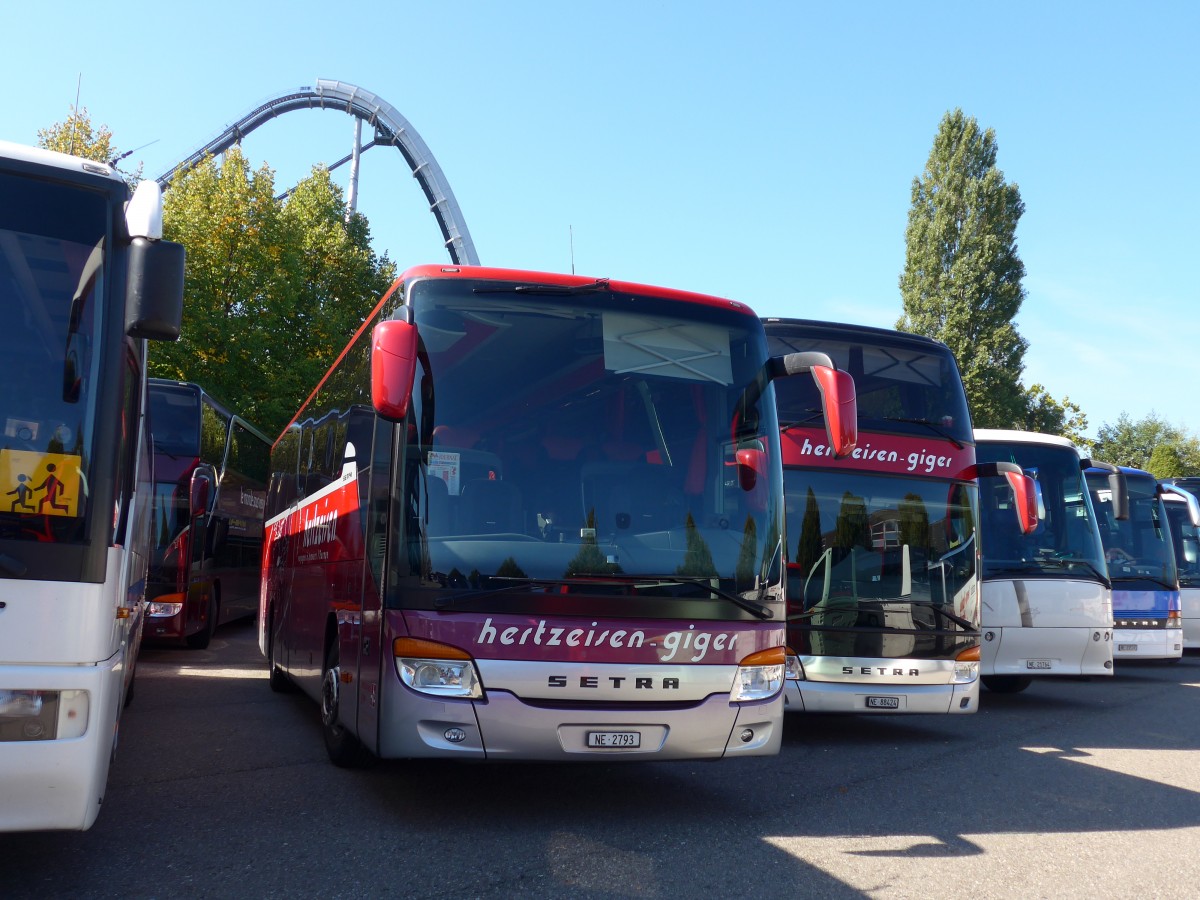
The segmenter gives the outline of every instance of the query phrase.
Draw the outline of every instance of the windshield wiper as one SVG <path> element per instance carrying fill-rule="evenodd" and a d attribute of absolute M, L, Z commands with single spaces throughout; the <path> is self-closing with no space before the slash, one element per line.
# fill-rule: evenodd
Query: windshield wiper
<path fill-rule="evenodd" d="M 804 411 L 811 414 L 803 418 L 787 422 L 788 423 L 781 423 L 780 428 L 781 433 L 793 428 L 806 424 L 819 419 L 823 419 L 824 414 L 822 410 L 818 409 L 808 409 Z"/>
<path fill-rule="evenodd" d="M 927 607 L 935 613 L 958 625 L 963 629 L 974 632 L 978 627 L 967 620 L 945 610 L 941 606 L 930 601 L 912 600 L 901 598 L 860 598 L 855 602 L 861 607 L 863 603 L 878 604 L 895 604 L 913 606 Z M 827 601 L 821 601 L 800 614 L 788 617 L 793 620 L 805 617 L 810 617 L 820 612 L 828 612 L 832 613 L 845 612 L 845 608 L 825 605 Z M 855 630 L 856 626 L 852 625 L 838 626 L 840 630 Z"/>
<path fill-rule="evenodd" d="M 945 438 L 952 442 L 957 449 L 963 449 L 964 445 L 944 428 L 942 425 L 926 419 L 907 417 L 895 417 L 885 416 L 881 419 L 888 421 L 898 422 L 921 425 L 926 427 L 940 436 Z"/>
<path fill-rule="evenodd" d="M 1138 581 L 1148 581 L 1161 587 L 1166 590 L 1172 591 L 1176 589 L 1175 585 L 1167 582 L 1163 579 L 1156 576 L 1140 574 L 1120 574 L 1118 575 L 1110 575 L 1111 580 L 1114 584 L 1119 581 L 1121 582 Z"/>
<path fill-rule="evenodd" d="M 708 591 L 714 596 L 728 601 L 762 619 L 774 618 L 774 610 L 755 600 L 751 600 L 738 594 L 713 585 L 709 580 L 699 576 L 655 575 L 653 576 L 626 576 L 626 580 L 636 583 L 644 583 L 648 585 L 656 583 L 696 585 Z M 758 595 L 760 599 L 766 591 L 765 583 L 759 587 Z"/>
<path fill-rule="evenodd" d="M 1108 576 L 1102 572 L 1089 560 L 1081 558 L 1067 557 L 1051 557 L 1037 560 L 1040 563 L 1051 563 L 1066 567 L 1072 565 L 1082 566 L 1102 581 L 1109 581 Z"/>
<path fill-rule="evenodd" d="M 601 278 L 592 282 L 576 285 L 528 284 L 519 284 L 504 286 L 473 287 L 473 293 L 522 293 L 559 296 L 565 296 L 596 291 L 608 290 L 610 286 L 609 278 Z"/>
<path fill-rule="evenodd" d="M 931 609 L 934 613 L 956 624 L 965 630 L 969 631 L 973 631 L 977 630 L 977 626 L 969 621 L 953 613 L 950 613 L 939 605 L 931 601 L 913 600 L 900 600 L 891 600 L 885 602 L 896 602 L 912 606 L 918 606 Z"/>
<path fill-rule="evenodd" d="M 520 588 L 545 585 L 555 587 L 564 586 L 597 587 L 607 583 L 648 587 L 660 584 L 683 584 L 700 586 L 714 596 L 728 601 L 762 619 L 774 618 L 774 611 L 765 605 L 712 585 L 707 580 L 698 577 L 667 575 L 621 575 L 606 573 L 596 573 L 593 577 L 582 572 L 582 577 L 568 578 L 526 578 L 507 576 L 495 576 L 489 580 L 513 582 L 500 587 L 481 589 L 441 599 L 434 605 L 439 610 L 453 607 L 488 596 L 514 591 Z M 760 596 L 765 587 L 760 590 Z"/>

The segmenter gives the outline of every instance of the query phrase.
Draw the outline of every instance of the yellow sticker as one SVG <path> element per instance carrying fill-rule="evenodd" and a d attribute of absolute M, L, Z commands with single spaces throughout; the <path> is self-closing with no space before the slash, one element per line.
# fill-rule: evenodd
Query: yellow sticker
<path fill-rule="evenodd" d="M 79 513 L 81 456 L 0 449 L 0 511 L 26 514 L 77 517 Z"/>

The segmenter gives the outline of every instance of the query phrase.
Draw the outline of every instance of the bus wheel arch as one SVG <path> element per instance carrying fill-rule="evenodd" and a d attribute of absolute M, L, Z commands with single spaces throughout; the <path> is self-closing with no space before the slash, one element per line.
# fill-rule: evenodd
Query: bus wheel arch
<path fill-rule="evenodd" d="M 199 631 L 185 638 L 185 642 L 190 649 L 206 649 L 209 645 L 217 624 L 220 612 L 219 583 L 215 580 L 209 585 L 207 619 L 204 627 Z"/>
<path fill-rule="evenodd" d="M 1028 676 L 1006 675 L 993 675 L 991 676 L 981 676 L 982 685 L 991 692 L 1001 694 L 1013 694 L 1022 692 L 1032 684 L 1032 678 Z"/>
<path fill-rule="evenodd" d="M 279 664 L 276 657 L 277 649 L 277 641 L 275 631 L 275 623 L 274 606 L 268 607 L 266 636 L 269 679 L 269 686 L 274 693 L 291 693 L 295 691 L 295 686 L 290 677 Z"/>
<path fill-rule="evenodd" d="M 340 767 L 349 768 L 361 767 L 371 761 L 371 756 L 355 736 L 338 722 L 341 682 L 340 657 L 340 645 L 335 627 L 330 635 L 327 631 L 325 657 L 322 676 L 320 706 L 324 740 L 331 762 Z"/>

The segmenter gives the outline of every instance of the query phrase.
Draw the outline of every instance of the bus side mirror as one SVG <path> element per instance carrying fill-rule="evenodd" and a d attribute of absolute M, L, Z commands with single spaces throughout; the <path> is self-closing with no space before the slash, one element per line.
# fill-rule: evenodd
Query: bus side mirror
<path fill-rule="evenodd" d="M 192 473 L 189 494 L 189 511 L 192 518 L 208 515 L 213 483 L 211 476 L 206 472 L 198 470 Z"/>
<path fill-rule="evenodd" d="M 1026 535 L 1031 534 L 1037 529 L 1040 521 L 1037 485 L 1034 479 L 1025 474 L 1022 468 L 1014 463 L 1001 461 L 992 463 L 980 463 L 967 467 L 958 477 L 968 479 L 979 479 L 987 477 L 1005 477 L 1014 496 L 1014 504 L 1021 533 Z"/>
<path fill-rule="evenodd" d="M 812 375 L 820 393 L 829 446 L 836 458 L 843 458 L 854 451 L 857 441 L 857 407 L 854 381 L 850 373 L 836 369 L 829 355 L 819 351 L 802 351 L 771 358 L 768 364 L 768 371 L 771 378 L 788 377 L 808 372 Z"/>
<path fill-rule="evenodd" d="M 371 377 L 372 403 L 377 414 L 386 419 L 396 421 L 402 420 L 407 414 L 415 379 L 418 342 L 418 333 L 415 325 L 399 320 L 388 320 L 377 325 L 373 333 L 371 361 Z"/>
<path fill-rule="evenodd" d="M 846 457 L 855 449 L 857 441 L 857 408 L 855 386 L 852 376 L 847 372 L 821 365 L 811 366 L 811 374 L 820 391 L 829 444 L 836 458 Z"/>
<path fill-rule="evenodd" d="M 1169 484 L 1159 486 L 1160 493 L 1169 493 L 1182 498 L 1185 502 L 1188 512 L 1189 520 L 1193 526 L 1200 527 L 1200 501 L 1196 496 L 1189 492 Z"/>
<path fill-rule="evenodd" d="M 126 314 L 126 334 L 136 339 L 163 340 L 176 340 L 180 334 L 184 294 L 185 248 L 180 244 L 164 240 L 152 241 L 143 237 L 135 237 L 128 249 L 128 264 L 125 305 Z"/>
<path fill-rule="evenodd" d="M 753 490 L 759 477 L 768 477 L 767 455 L 763 450 L 754 448 L 736 449 L 735 456 L 739 480 L 739 485 L 744 492 Z"/>
<path fill-rule="evenodd" d="M 1037 528 L 1039 523 L 1038 506 L 1035 483 L 1033 479 L 1021 472 L 1003 472 L 1013 492 L 1018 521 L 1021 533 L 1025 535 L 1032 534 Z"/>

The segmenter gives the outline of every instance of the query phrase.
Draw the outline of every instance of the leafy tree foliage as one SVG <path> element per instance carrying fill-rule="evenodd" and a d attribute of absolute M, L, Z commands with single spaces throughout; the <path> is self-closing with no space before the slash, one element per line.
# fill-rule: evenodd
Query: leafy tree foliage
<path fill-rule="evenodd" d="M 1024 267 L 1017 253 L 1015 230 L 1024 208 L 1017 185 L 1008 183 L 996 165 L 997 146 L 993 130 L 981 130 L 976 120 L 957 109 L 943 116 L 922 176 L 914 179 L 906 236 L 906 261 L 900 280 L 904 311 L 895 327 L 941 340 L 953 350 L 961 370 L 976 427 L 1011 427 L 1025 419 L 1024 393 L 1019 384 L 1027 342 L 1019 335 L 1014 322 L 1024 298 Z"/>
<path fill-rule="evenodd" d="M 236 147 L 219 164 L 211 158 L 175 179 L 165 197 L 164 237 L 185 244 L 188 256 L 183 332 L 179 342 L 153 345 L 150 372 L 163 377 L 195 381 L 271 435 L 278 433 L 307 397 L 394 278 L 395 266 L 372 252 L 368 224 L 362 215 L 347 216 L 341 190 L 321 167 L 295 189 L 286 203 L 275 199 L 274 175 L 266 165 L 255 171 Z"/>
<path fill-rule="evenodd" d="M 118 161 L 123 155 L 114 144 L 111 130 L 105 125 L 93 126 L 88 108 L 77 109 L 72 106 L 66 120 L 37 131 L 38 147 L 105 163 Z M 122 174 L 129 183 L 134 183 L 141 178 L 141 165 L 136 171 Z"/>
<path fill-rule="evenodd" d="M 1086 452 L 1090 452 L 1091 442 L 1085 435 L 1089 419 L 1079 406 L 1065 396 L 1061 402 L 1052 397 L 1041 384 L 1036 384 L 1025 391 L 1026 412 L 1024 421 L 1020 424 L 1025 430 L 1063 436 L 1071 440 L 1078 447 Z"/>
<path fill-rule="evenodd" d="M 1145 469 L 1159 477 L 1200 475 L 1200 440 L 1183 429 L 1168 422 L 1154 412 L 1137 421 L 1132 420 L 1128 414 L 1123 412 L 1114 423 L 1101 425 L 1092 451 L 1096 458 L 1110 463 Z"/>
<path fill-rule="evenodd" d="M 1159 444 L 1154 448 L 1145 468 L 1158 479 L 1184 476 L 1183 464 L 1178 447 L 1170 444 Z"/>

